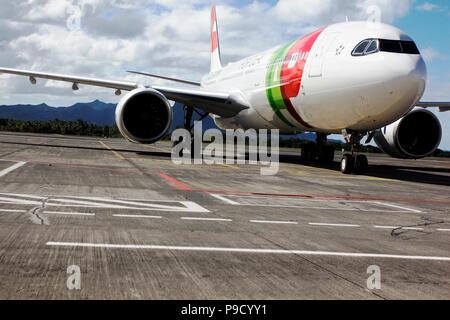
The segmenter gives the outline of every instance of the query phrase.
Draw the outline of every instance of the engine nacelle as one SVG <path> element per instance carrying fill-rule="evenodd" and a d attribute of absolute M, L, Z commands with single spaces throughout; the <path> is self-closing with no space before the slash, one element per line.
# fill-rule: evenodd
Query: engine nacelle
<path fill-rule="evenodd" d="M 395 158 L 406 159 L 419 159 L 427 157 L 433 154 L 439 147 L 442 137 L 442 128 L 439 119 L 431 112 L 422 108 L 416 108 L 398 121 L 388 126 L 377 131 L 374 137 L 376 143 L 385 153 Z"/>
<path fill-rule="evenodd" d="M 164 137 L 171 127 L 173 116 L 171 107 L 166 97 L 158 91 L 148 88 L 140 88 L 132 91 L 125 96 L 119 103 L 117 107 L 115 116 L 117 125 L 122 135 L 129 140 L 136 143 L 147 144 L 155 143 Z"/>

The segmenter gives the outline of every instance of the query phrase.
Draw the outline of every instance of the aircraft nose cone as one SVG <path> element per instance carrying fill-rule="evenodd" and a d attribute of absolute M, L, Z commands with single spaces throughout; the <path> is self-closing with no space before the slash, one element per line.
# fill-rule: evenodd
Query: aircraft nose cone
<path fill-rule="evenodd" d="M 397 109 L 400 114 L 403 114 L 410 110 L 421 98 L 425 90 L 427 78 L 427 71 L 425 63 L 423 59 L 420 55 L 399 55 L 392 61 L 391 68 L 392 73 L 390 79 L 386 83 L 386 88 L 391 99 L 394 103 L 393 108 Z"/>
<path fill-rule="evenodd" d="M 413 58 L 411 57 L 409 74 L 412 78 L 413 79 L 419 83 L 419 86 L 423 85 L 426 83 L 427 79 L 427 70 L 425 62 L 421 55 L 418 59 L 417 57 Z M 420 87 L 418 88 L 421 89 Z"/>

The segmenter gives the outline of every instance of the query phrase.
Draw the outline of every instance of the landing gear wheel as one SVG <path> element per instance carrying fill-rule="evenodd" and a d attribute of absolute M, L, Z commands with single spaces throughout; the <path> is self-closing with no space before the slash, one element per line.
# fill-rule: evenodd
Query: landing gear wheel
<path fill-rule="evenodd" d="M 317 158 L 317 153 L 316 146 L 313 144 L 307 144 L 302 148 L 301 153 L 301 160 L 307 162 L 314 162 Z"/>
<path fill-rule="evenodd" d="M 353 156 L 349 154 L 345 154 L 342 159 L 341 164 L 341 172 L 344 174 L 352 174 L 354 171 L 354 165 L 355 163 L 354 158 Z"/>
<path fill-rule="evenodd" d="M 326 146 L 321 146 L 319 150 L 319 154 L 318 158 L 320 162 L 327 164 L 333 163 L 334 161 L 335 152 L 334 147 L 333 147 L 329 145 L 324 145 Z"/>
<path fill-rule="evenodd" d="M 356 164 L 355 173 L 359 174 L 363 174 L 367 172 L 369 167 L 368 158 L 364 155 L 358 155 L 356 159 Z"/>

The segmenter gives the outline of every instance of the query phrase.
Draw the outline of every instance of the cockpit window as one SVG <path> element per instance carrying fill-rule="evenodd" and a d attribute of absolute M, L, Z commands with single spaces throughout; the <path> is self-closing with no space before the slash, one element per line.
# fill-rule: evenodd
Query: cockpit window
<path fill-rule="evenodd" d="M 370 54 L 375 53 L 379 51 L 379 45 L 378 40 L 372 40 L 369 45 L 366 49 L 364 53 L 367 55 Z"/>
<path fill-rule="evenodd" d="M 371 41 L 372 40 L 364 40 L 356 47 L 352 53 L 352 55 L 356 56 L 360 56 L 364 55 L 364 53 L 367 47 Z"/>
<path fill-rule="evenodd" d="M 403 51 L 401 46 L 400 41 L 390 40 L 380 40 L 380 51 L 386 52 L 397 53 L 402 53 Z"/>
<path fill-rule="evenodd" d="M 413 41 L 390 40 L 382 39 L 366 39 L 358 44 L 351 54 L 354 56 L 364 56 L 372 54 L 379 52 L 385 52 L 405 54 L 420 54 L 420 52 L 416 45 Z"/>
<path fill-rule="evenodd" d="M 408 54 L 420 54 L 420 52 L 416 45 L 413 41 L 402 41 L 400 42 L 403 50 L 403 53 Z"/>

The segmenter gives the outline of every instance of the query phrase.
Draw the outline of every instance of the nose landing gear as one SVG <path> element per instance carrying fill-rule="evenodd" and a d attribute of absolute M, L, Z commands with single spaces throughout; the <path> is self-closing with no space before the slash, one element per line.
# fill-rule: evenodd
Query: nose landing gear
<path fill-rule="evenodd" d="M 347 130 L 343 130 L 343 135 L 347 143 L 351 145 L 351 153 L 345 153 L 341 161 L 341 172 L 344 174 L 363 174 L 367 172 L 369 167 L 368 158 L 364 155 L 358 154 L 361 145 L 360 141 L 365 136 L 359 133 L 355 132 L 348 134 Z"/>

